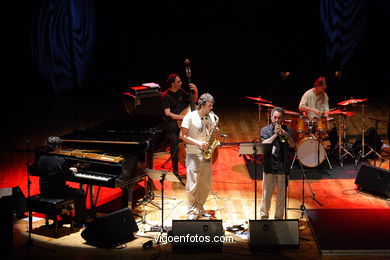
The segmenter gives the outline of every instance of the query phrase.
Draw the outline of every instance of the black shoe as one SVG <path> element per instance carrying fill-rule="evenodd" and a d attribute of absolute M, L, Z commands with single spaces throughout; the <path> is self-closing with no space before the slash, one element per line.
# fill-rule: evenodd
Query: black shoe
<path fill-rule="evenodd" d="M 179 172 L 174 172 L 174 174 L 182 185 L 185 186 L 184 181 L 183 183 L 181 176 L 177 173 Z"/>

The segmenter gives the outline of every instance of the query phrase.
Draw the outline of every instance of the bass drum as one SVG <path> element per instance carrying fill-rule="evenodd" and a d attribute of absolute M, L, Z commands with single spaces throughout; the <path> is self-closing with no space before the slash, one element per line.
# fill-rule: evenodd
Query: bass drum
<path fill-rule="evenodd" d="M 316 139 L 312 137 L 306 137 L 304 138 L 298 142 L 297 151 L 297 157 L 298 159 L 304 166 L 309 167 L 315 167 L 321 164 L 326 158 L 326 152 L 322 144 Z"/>
<path fill-rule="evenodd" d="M 186 155 L 185 142 L 181 142 L 179 146 L 179 152 L 178 156 L 179 162 L 184 168 L 186 168 L 185 159 L 186 159 Z M 212 157 L 212 164 L 214 164 L 218 158 L 218 145 L 213 152 Z"/>

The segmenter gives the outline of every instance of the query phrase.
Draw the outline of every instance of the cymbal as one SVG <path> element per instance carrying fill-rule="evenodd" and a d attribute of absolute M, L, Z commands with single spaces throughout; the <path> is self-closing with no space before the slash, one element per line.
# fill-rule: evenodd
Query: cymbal
<path fill-rule="evenodd" d="M 349 112 L 340 110 L 335 110 L 327 112 L 328 116 L 330 113 L 330 115 L 339 114 L 346 116 L 353 116 L 357 114 L 353 112 Z"/>
<path fill-rule="evenodd" d="M 294 115 L 299 116 L 300 114 L 300 113 L 293 111 L 288 110 L 284 110 L 285 114 Z"/>
<path fill-rule="evenodd" d="M 271 101 L 266 100 L 260 97 L 251 97 L 247 96 L 246 98 L 261 102 L 264 102 L 271 103 Z"/>
<path fill-rule="evenodd" d="M 284 109 L 285 114 L 295 115 L 299 116 L 301 114 L 297 112 Z M 262 106 L 264 106 L 272 108 L 276 107 L 275 105 L 263 103 L 255 103 Z"/>
<path fill-rule="evenodd" d="M 344 106 L 357 103 L 363 102 L 369 99 L 367 98 L 363 99 L 352 99 L 343 101 L 338 103 L 338 105 L 342 105 Z"/>
<path fill-rule="evenodd" d="M 277 107 L 275 105 L 263 103 L 254 103 L 262 106 L 272 107 L 271 108 Z"/>

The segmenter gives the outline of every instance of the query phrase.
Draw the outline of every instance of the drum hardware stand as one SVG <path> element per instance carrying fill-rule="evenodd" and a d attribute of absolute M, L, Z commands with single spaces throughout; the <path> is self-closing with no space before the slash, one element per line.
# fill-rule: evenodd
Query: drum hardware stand
<path fill-rule="evenodd" d="M 351 158 L 355 158 L 356 157 L 345 148 L 346 133 L 345 128 L 346 130 L 346 116 L 340 114 L 339 117 L 339 124 L 338 145 L 340 166 L 342 169 L 344 165 L 343 160 L 344 157 L 349 155 Z"/>
<path fill-rule="evenodd" d="M 306 209 L 305 204 L 305 183 L 305 179 L 309 187 L 311 195 L 311 197 L 316 203 L 322 207 L 323 205 L 315 198 L 315 194 L 312 189 L 310 184 L 304 171 L 304 169 L 300 161 L 298 159 L 299 164 L 301 168 L 302 176 L 302 199 L 301 203 L 300 208 L 286 208 L 289 210 L 300 210 L 301 212 L 301 218 L 303 218 L 304 213 Z"/>
<path fill-rule="evenodd" d="M 375 120 L 375 130 L 378 131 L 377 128 L 378 130 L 378 125 L 380 120 L 376 118 L 370 118 L 368 119 Z M 378 157 L 382 158 L 381 159 L 381 161 L 378 167 L 380 167 L 384 160 L 383 156 L 382 155 Z M 374 149 L 375 147 L 374 151 L 377 151 L 377 142 L 375 142 L 375 146 Z M 376 168 L 376 158 L 374 161 L 374 165 Z"/>
<path fill-rule="evenodd" d="M 258 137 L 262 136 L 261 135 L 261 106 L 262 105 L 258 104 L 258 132 L 259 130 Z M 259 144 L 260 142 L 260 137 L 258 140 Z M 260 96 L 259 97 L 260 99 Z"/>
<path fill-rule="evenodd" d="M 365 143 L 365 139 L 364 135 L 365 131 L 364 118 L 364 109 L 365 105 L 363 104 L 361 104 L 362 110 L 362 142 L 361 149 L 355 161 L 355 165 L 356 167 L 360 159 L 365 159 L 370 153 L 374 152 L 377 156 L 383 160 L 383 157 L 378 153 L 373 148 L 366 144 Z M 366 154 L 364 149 L 365 145 L 369 150 Z"/>
<path fill-rule="evenodd" d="M 318 163 L 317 167 L 319 167 L 320 163 L 320 158 L 319 160 L 320 154 L 320 145 L 322 145 L 322 137 L 320 133 L 319 132 L 318 137 L 317 141 L 318 139 L 317 154 L 317 163 Z M 330 170 L 334 170 L 333 169 L 331 165 L 330 161 L 327 154 L 327 152 L 325 149 L 325 157 L 328 163 Z M 327 172 L 328 175 L 331 175 L 329 174 L 331 173 Z"/>

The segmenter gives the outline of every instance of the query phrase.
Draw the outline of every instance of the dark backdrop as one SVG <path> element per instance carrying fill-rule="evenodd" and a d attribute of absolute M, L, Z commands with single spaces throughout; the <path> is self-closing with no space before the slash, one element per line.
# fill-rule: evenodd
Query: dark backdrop
<path fill-rule="evenodd" d="M 96 30 L 93 54 L 84 86 L 68 95 L 73 96 L 118 95 L 129 85 L 133 86 L 146 82 L 156 82 L 164 87 L 164 80 L 169 73 L 177 72 L 183 74 L 185 57 L 190 59 L 194 82 L 198 85 L 201 92 L 208 91 L 212 93 L 218 98 L 266 95 L 267 91 L 277 80 L 281 71 L 291 71 L 291 78 L 275 86 L 274 95 L 292 95 L 299 96 L 308 88 L 319 75 L 329 76 L 329 94 L 344 96 L 347 84 L 350 90 L 346 95 L 359 97 L 383 95 L 383 91 L 389 86 L 390 37 L 386 36 L 390 24 L 389 19 L 390 5 L 385 0 L 367 1 L 355 1 L 367 3 L 364 10 L 367 19 L 360 33 L 361 38 L 354 48 L 351 56 L 341 68 L 337 68 L 328 58 L 325 50 L 327 41 L 320 15 L 321 1 L 251 1 L 247 0 L 170 1 L 97 1 L 92 1 L 95 14 Z M 6 66 L 10 71 L 5 76 L 13 83 L 4 85 L 4 96 L 16 97 L 53 96 L 50 83 L 42 78 L 31 55 L 31 28 L 41 1 L 27 1 L 23 4 L 15 3 L 6 11 L 15 14 L 6 26 L 9 30 L 4 41 L 9 44 L 5 52 L 11 56 Z M 334 70 L 342 69 L 342 79 L 334 78 Z"/>

